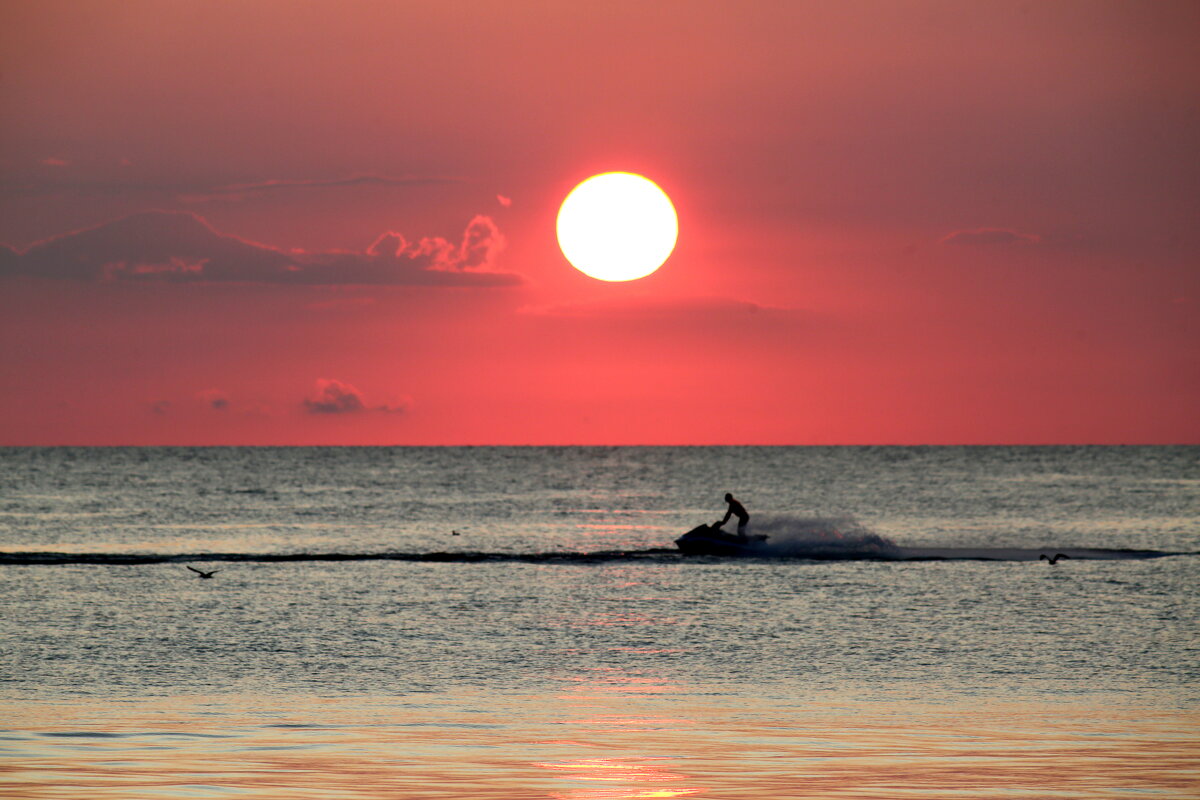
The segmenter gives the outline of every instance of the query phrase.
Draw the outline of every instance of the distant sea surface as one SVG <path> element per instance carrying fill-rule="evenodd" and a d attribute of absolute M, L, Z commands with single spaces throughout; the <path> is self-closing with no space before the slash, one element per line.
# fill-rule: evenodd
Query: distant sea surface
<path fill-rule="evenodd" d="M 0 795 L 27 798 L 663 798 L 1196 798 L 1200 783 L 1200 447 L 498 447 L 494 448 L 7 448 L 0 457 Z M 672 542 L 691 527 L 721 519 L 728 490 L 751 512 L 751 532 L 769 536 L 761 558 L 682 557 Z"/>

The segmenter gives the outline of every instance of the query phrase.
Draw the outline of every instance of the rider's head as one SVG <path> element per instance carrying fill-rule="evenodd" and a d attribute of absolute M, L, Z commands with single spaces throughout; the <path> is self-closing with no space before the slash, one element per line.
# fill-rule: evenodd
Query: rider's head
<path fill-rule="evenodd" d="M 726 502 L 730 502 L 734 499 L 733 498 L 732 494 L 727 492 L 724 498 Z"/>

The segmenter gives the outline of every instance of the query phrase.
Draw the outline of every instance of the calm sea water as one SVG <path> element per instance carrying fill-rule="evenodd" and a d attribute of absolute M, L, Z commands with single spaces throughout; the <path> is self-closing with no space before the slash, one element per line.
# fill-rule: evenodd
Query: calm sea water
<path fill-rule="evenodd" d="M 1200 796 L 1200 448 L 883 448 L 590 448 L 6 449 L 0 456 L 0 791 L 13 797 L 488 798 L 1099 798 Z M 682 558 L 672 539 L 723 514 L 723 492 L 733 491 L 752 512 L 752 530 L 770 535 L 767 558 Z M 1037 557 L 1059 552 L 1070 555 L 1053 566 Z M 217 573 L 201 580 L 187 565 Z"/>

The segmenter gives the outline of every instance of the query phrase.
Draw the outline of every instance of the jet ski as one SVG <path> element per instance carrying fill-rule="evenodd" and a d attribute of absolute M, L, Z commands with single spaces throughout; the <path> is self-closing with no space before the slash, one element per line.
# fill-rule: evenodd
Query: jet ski
<path fill-rule="evenodd" d="M 698 526 L 676 539 L 675 543 L 681 552 L 686 555 L 734 556 L 749 556 L 760 554 L 768 537 L 764 535 L 750 536 L 741 536 L 723 531 L 717 524 Z"/>

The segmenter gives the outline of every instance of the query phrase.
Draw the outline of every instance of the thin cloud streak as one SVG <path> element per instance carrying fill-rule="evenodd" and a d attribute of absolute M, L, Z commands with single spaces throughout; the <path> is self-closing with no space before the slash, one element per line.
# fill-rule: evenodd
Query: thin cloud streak
<path fill-rule="evenodd" d="M 519 313 L 536 316 L 587 318 L 622 317 L 626 318 L 667 319 L 690 317 L 698 319 L 756 314 L 771 314 L 776 315 L 801 313 L 796 309 L 768 306 L 748 301 L 718 297 L 681 297 L 677 298 L 642 298 L 557 305 L 541 307 L 524 307 Z"/>
<path fill-rule="evenodd" d="M 442 177 L 419 177 L 397 178 L 375 175 L 359 175 L 350 177 L 335 179 L 274 179 L 258 182 L 231 184 L 215 187 L 206 191 L 201 191 L 182 195 L 178 198 L 184 202 L 202 202 L 214 199 L 235 199 L 246 196 L 287 191 L 300 191 L 317 189 L 369 186 L 405 187 L 464 183 L 461 179 Z"/>
<path fill-rule="evenodd" d="M 38 161 L 38 170 L 14 171 L 0 179 L 0 194 L 12 198 L 56 196 L 161 198 L 161 202 L 173 201 L 196 204 L 219 201 L 230 202 L 262 195 L 328 189 L 369 187 L 374 186 L 400 189 L 430 186 L 461 185 L 469 183 L 461 178 L 441 176 L 414 176 L 398 178 L 370 174 L 328 179 L 279 179 L 215 185 L 200 181 L 149 180 L 115 172 L 94 163 L 83 165 L 85 169 L 64 169 L 79 166 L 63 159 L 51 158 Z M 133 165 L 132 161 L 123 159 L 116 163 L 123 172 Z"/>
<path fill-rule="evenodd" d="M 940 240 L 942 244 L 981 246 L 1023 244 L 1036 244 L 1042 241 L 1041 237 L 1035 234 L 1018 232 L 1013 230 L 994 228 L 982 228 L 978 229 L 954 231 Z"/>

